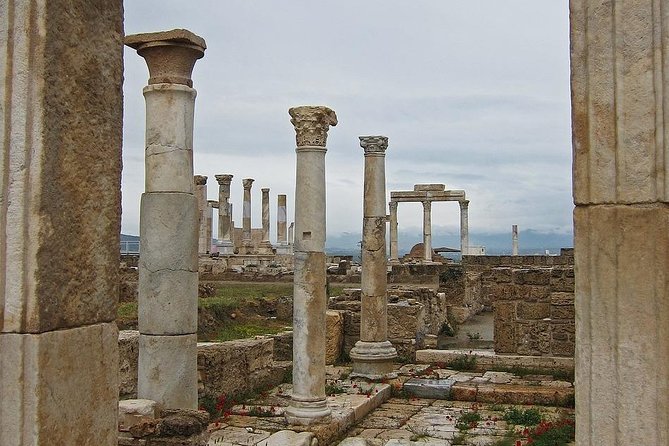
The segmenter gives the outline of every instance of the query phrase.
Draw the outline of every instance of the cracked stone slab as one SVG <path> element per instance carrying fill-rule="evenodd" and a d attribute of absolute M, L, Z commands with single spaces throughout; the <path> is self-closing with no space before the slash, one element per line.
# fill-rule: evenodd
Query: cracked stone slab
<path fill-rule="evenodd" d="M 449 399 L 451 394 L 451 389 L 456 381 L 453 379 L 440 379 L 436 380 L 432 379 L 412 378 L 404 383 L 403 388 L 409 393 L 418 397 L 436 399 Z"/>

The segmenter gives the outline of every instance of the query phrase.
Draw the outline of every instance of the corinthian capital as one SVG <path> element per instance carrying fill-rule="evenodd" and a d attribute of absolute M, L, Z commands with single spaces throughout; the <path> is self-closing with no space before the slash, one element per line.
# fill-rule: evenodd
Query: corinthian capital
<path fill-rule="evenodd" d="M 218 174 L 220 175 L 215 175 L 215 177 L 219 185 L 223 186 L 227 185 L 228 186 L 230 185 L 233 177 L 233 175 L 229 174 Z"/>
<path fill-rule="evenodd" d="M 364 150 L 365 155 L 370 154 L 384 154 L 388 146 L 388 137 L 382 136 L 360 136 L 359 138 L 361 146 Z"/>
<path fill-rule="evenodd" d="M 195 185 L 206 185 L 208 176 L 199 175 L 195 175 L 194 177 L 194 181 Z"/>
<path fill-rule="evenodd" d="M 300 106 L 288 109 L 291 117 L 291 123 L 294 125 L 296 133 L 296 142 L 298 147 L 305 146 L 319 146 L 326 147 L 327 134 L 329 127 L 337 125 L 337 118 L 335 112 L 328 107 L 320 106 Z"/>
<path fill-rule="evenodd" d="M 245 178 L 247 179 L 242 179 L 243 187 L 244 189 L 248 189 L 250 190 L 252 186 L 252 184 L 255 180 L 251 178 Z"/>

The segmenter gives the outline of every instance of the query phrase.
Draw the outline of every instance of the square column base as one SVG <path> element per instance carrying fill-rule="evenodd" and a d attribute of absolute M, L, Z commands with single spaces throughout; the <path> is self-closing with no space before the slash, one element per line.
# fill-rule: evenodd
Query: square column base
<path fill-rule="evenodd" d="M 394 361 L 397 357 L 396 350 L 389 341 L 375 342 L 358 341 L 355 346 L 350 352 L 350 356 L 353 361 L 353 367 L 351 377 L 360 377 L 372 380 L 379 380 L 396 378 L 397 374 L 394 370 Z"/>
<path fill-rule="evenodd" d="M 325 399 L 317 401 L 301 401 L 293 399 L 285 412 L 286 421 L 290 424 L 295 425 L 309 425 L 328 421 L 331 416 L 331 409 L 327 407 L 327 403 Z"/>

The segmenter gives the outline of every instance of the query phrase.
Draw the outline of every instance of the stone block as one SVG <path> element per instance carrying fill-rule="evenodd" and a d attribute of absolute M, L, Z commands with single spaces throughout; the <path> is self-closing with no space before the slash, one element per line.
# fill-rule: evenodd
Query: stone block
<path fill-rule="evenodd" d="M 513 277 L 511 268 L 493 268 L 491 271 L 491 275 L 490 280 L 491 280 L 497 283 L 511 283 Z"/>
<path fill-rule="evenodd" d="M 328 310 L 326 313 L 326 364 L 333 364 L 338 361 L 341 355 L 344 342 L 344 319 L 343 312 Z"/>
<path fill-rule="evenodd" d="M 135 398 L 137 390 L 138 364 L 139 346 L 139 332 L 132 330 L 123 330 L 119 332 L 119 396 L 122 398 Z"/>
<path fill-rule="evenodd" d="M 132 399 L 128 400 L 123 400 L 119 401 L 119 418 L 118 423 L 119 431 L 128 432 L 131 427 L 144 422 L 154 420 L 159 416 L 159 409 L 155 401 L 142 399 Z"/>
<path fill-rule="evenodd" d="M 93 435 L 97 444 L 110 445 L 116 444 L 117 433 L 118 389 L 118 332 L 114 323 L 55 331 L 39 334 L 0 334 L 0 445 L 15 446 L 30 444 L 79 445 L 89 444 Z"/>
<path fill-rule="evenodd" d="M 551 319 L 565 320 L 569 320 L 573 321 L 575 318 L 575 308 L 572 303 L 572 305 L 551 305 L 550 310 L 550 315 Z"/>
<path fill-rule="evenodd" d="M 455 401 L 471 401 L 469 402 L 477 401 L 478 386 L 474 384 L 462 383 L 455 383 L 451 389 L 451 399 Z"/>
<path fill-rule="evenodd" d="M 498 301 L 493 303 L 494 320 L 501 322 L 512 322 L 516 320 L 516 306 L 519 304 L 515 301 Z"/>
<path fill-rule="evenodd" d="M 550 303 L 546 302 L 522 302 L 522 301 L 518 303 L 517 310 L 517 315 L 518 319 L 529 320 L 538 320 L 550 317 L 551 311 L 551 307 Z"/>
<path fill-rule="evenodd" d="M 517 348 L 516 345 L 516 324 L 512 322 L 496 322 L 494 328 L 494 348 L 496 353 L 516 353 Z"/>
<path fill-rule="evenodd" d="M 412 305 L 405 301 L 394 304 L 388 304 L 387 308 L 388 320 L 388 338 L 397 339 L 415 339 L 417 334 L 423 332 L 424 325 L 423 314 L 423 305 L 417 303 Z"/>
<path fill-rule="evenodd" d="M 258 446 L 312 446 L 314 437 L 313 433 L 309 432 L 302 432 L 298 433 L 290 430 L 282 430 L 273 434 L 268 438 L 258 443 Z"/>
<path fill-rule="evenodd" d="M 550 331 L 549 329 L 550 323 L 546 322 L 533 322 L 529 323 L 520 323 L 516 324 L 516 333 L 517 353 L 521 355 L 546 355 L 550 353 Z"/>
<path fill-rule="evenodd" d="M 513 283 L 520 285 L 549 285 L 551 277 L 551 270 L 547 268 L 534 268 L 532 269 L 518 269 L 513 271 Z"/>
<path fill-rule="evenodd" d="M 197 409 L 198 378 L 197 371 L 197 335 L 193 334 L 174 336 L 156 336 L 140 334 L 139 343 L 138 376 L 138 398 L 155 400 L 163 407 L 174 408 Z"/>
<path fill-rule="evenodd" d="M 550 299 L 551 305 L 558 306 L 570 305 L 573 306 L 574 304 L 574 293 L 556 292 L 552 292 L 550 295 Z"/>
<path fill-rule="evenodd" d="M 450 379 L 441 379 L 437 380 L 433 379 L 412 378 L 403 383 L 403 389 L 412 395 L 419 398 L 440 399 L 449 399 L 452 387 L 457 381 Z"/>
<path fill-rule="evenodd" d="M 273 355 L 275 361 L 292 361 L 293 343 L 293 331 L 286 331 L 271 336 L 274 340 L 274 344 Z"/>
<path fill-rule="evenodd" d="M 197 332 L 198 314 L 198 273 L 194 271 L 178 270 L 161 270 L 152 272 L 145 269 L 140 269 L 139 303 L 138 308 L 138 328 L 141 333 L 153 335 L 173 335 L 192 334 Z"/>

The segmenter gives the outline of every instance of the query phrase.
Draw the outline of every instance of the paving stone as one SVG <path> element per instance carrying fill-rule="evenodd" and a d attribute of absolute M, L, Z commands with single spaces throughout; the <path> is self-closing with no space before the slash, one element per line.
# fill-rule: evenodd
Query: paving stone
<path fill-rule="evenodd" d="M 404 383 L 403 389 L 410 393 L 418 397 L 437 399 L 448 399 L 451 393 L 451 389 L 455 381 L 452 379 L 437 380 L 431 379 L 413 378 Z"/>
<path fill-rule="evenodd" d="M 483 377 L 489 379 L 491 383 L 499 384 L 503 384 L 508 383 L 516 376 L 511 373 L 505 372 L 499 372 L 489 371 L 484 373 Z"/>

